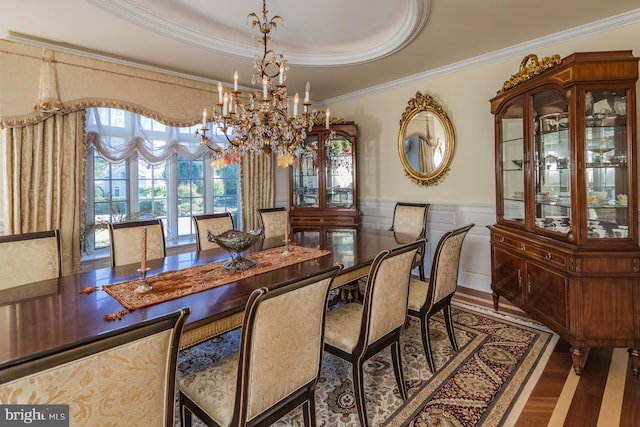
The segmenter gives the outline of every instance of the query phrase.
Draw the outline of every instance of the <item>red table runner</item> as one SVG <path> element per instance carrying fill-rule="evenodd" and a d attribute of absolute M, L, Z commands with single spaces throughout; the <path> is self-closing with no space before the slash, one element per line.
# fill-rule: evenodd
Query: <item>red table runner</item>
<path fill-rule="evenodd" d="M 290 254 L 283 256 L 283 247 L 278 247 L 250 254 L 245 257 L 256 262 L 256 266 L 244 271 L 232 273 L 222 271 L 221 266 L 226 260 L 180 270 L 160 273 L 154 276 L 147 277 L 147 283 L 154 288 L 146 293 L 136 293 L 135 289 L 139 286 L 139 280 L 133 280 L 116 284 L 103 286 L 103 290 L 107 292 L 129 310 L 134 310 L 206 290 L 253 276 L 327 255 L 331 251 L 289 245 Z"/>

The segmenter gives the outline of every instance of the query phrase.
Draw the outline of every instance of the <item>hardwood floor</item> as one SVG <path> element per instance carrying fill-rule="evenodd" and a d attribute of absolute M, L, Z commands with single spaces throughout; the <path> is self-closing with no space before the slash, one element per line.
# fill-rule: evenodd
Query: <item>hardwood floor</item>
<path fill-rule="evenodd" d="M 559 340 L 541 376 L 531 394 L 515 426 L 520 427 L 556 426 L 597 427 L 627 426 L 631 427 L 640 425 L 640 381 L 633 380 L 627 349 L 595 348 L 589 350 L 582 375 L 578 376 L 574 374 L 569 353 L 569 343 Z M 493 310 L 491 294 L 466 288 L 460 287 L 453 299 L 462 303 L 471 304 Z M 519 317 L 529 318 L 526 314 L 501 297 L 499 312 Z"/>

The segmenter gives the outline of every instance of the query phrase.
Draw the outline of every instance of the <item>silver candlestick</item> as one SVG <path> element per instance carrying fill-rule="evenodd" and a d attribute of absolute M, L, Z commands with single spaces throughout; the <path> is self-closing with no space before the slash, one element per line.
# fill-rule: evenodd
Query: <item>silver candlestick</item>
<path fill-rule="evenodd" d="M 135 293 L 142 293 L 147 292 L 153 289 L 152 286 L 147 283 L 147 277 L 146 279 L 147 272 L 151 269 L 146 267 L 143 271 L 143 269 L 137 269 L 140 275 L 139 284 L 139 286 L 135 289 Z"/>

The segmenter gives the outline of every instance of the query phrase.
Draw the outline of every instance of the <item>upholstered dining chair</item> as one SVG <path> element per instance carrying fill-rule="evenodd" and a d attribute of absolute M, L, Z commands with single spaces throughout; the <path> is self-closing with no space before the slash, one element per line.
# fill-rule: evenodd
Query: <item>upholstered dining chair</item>
<path fill-rule="evenodd" d="M 166 254 L 165 242 L 163 224 L 160 218 L 151 220 L 113 223 L 109 224 L 112 266 L 117 266 L 141 262 L 141 238 L 142 228 L 147 228 L 146 260 L 150 260 L 164 258 Z"/>
<path fill-rule="evenodd" d="M 422 341 L 429 368 L 433 373 L 435 368 L 429 334 L 429 318 L 442 309 L 448 336 L 454 351 L 458 351 L 458 348 L 452 323 L 451 308 L 451 300 L 457 288 L 457 281 L 462 247 L 464 239 L 474 224 L 470 224 L 463 227 L 446 232 L 440 239 L 435 250 L 432 262 L 430 275 L 427 281 L 412 278 L 409 285 L 408 315 L 419 318 L 421 326 Z"/>
<path fill-rule="evenodd" d="M 188 307 L 175 312 L 146 320 L 63 347 L 50 349 L 37 354 L 0 365 L 0 394 L 3 404 L 18 404 L 69 405 L 69 424 L 75 426 L 102 425 L 143 425 L 173 427 L 175 422 L 176 378 L 179 343 L 183 325 L 190 312 Z"/>
<path fill-rule="evenodd" d="M 220 246 L 215 243 L 208 240 L 208 234 L 209 230 L 213 235 L 218 235 L 226 231 L 234 229 L 234 222 L 231 213 L 225 212 L 226 213 L 221 213 L 198 215 L 193 215 L 192 217 L 196 231 L 196 246 L 198 251 L 206 249 L 218 248 Z"/>
<path fill-rule="evenodd" d="M 271 424 L 302 404 L 305 427 L 315 426 L 315 390 L 321 367 L 324 326 L 330 285 L 341 266 L 336 266 L 319 272 L 304 279 L 288 282 L 278 287 L 257 289 L 251 295 L 246 305 L 240 348 L 238 352 L 182 379 L 179 384 L 182 426 L 191 426 L 193 413 L 209 426 L 262 426 Z"/>
<path fill-rule="evenodd" d="M 402 242 L 406 242 L 422 238 L 426 238 L 426 230 L 428 214 L 430 208 L 430 204 L 418 203 L 397 202 L 394 209 L 392 226 L 390 230 L 396 232 L 396 238 Z M 416 255 L 412 268 L 418 268 L 420 280 L 425 280 L 425 270 L 424 266 L 425 246 L 422 246 Z"/>
<path fill-rule="evenodd" d="M 61 251 L 59 230 L 27 233 L 12 235 L 0 236 L 0 290 L 33 282 L 60 277 L 62 273 L 61 268 Z"/>
<path fill-rule="evenodd" d="M 265 208 L 257 209 L 260 222 L 260 226 L 264 229 L 264 238 L 276 237 L 285 235 L 285 231 L 288 227 L 290 230 L 290 225 L 286 215 L 287 211 L 285 207 L 277 207 L 273 208 Z"/>
<path fill-rule="evenodd" d="M 420 246 L 425 244 L 424 238 L 391 250 L 382 251 L 375 257 L 368 274 L 363 303 L 352 302 L 339 306 L 328 312 L 325 330 L 325 350 L 351 363 L 355 400 L 361 425 L 366 427 L 368 423 L 366 412 L 363 376 L 363 366 L 365 361 L 382 350 L 390 346 L 394 371 L 401 398 L 406 401 L 407 394 L 403 378 L 400 345 L 400 335 L 406 320 L 408 290 L 412 262 Z"/>

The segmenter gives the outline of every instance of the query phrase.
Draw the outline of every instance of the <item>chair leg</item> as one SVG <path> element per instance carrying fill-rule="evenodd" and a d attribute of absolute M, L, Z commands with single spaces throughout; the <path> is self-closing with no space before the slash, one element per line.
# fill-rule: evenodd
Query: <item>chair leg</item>
<path fill-rule="evenodd" d="M 421 281 L 426 281 L 425 273 L 424 260 L 419 264 L 419 276 Z"/>
<path fill-rule="evenodd" d="M 303 403 L 302 407 L 303 415 L 303 419 L 305 427 L 316 427 L 315 410 L 314 398 L 310 398 Z"/>
<path fill-rule="evenodd" d="M 354 394 L 356 406 L 360 422 L 361 427 L 368 427 L 368 423 L 366 411 L 364 388 L 363 375 L 363 365 L 364 361 L 359 360 L 352 364 L 353 370 L 353 376 Z"/>
<path fill-rule="evenodd" d="M 191 427 L 192 425 L 192 415 L 190 410 L 181 402 L 180 401 L 181 422 L 181 426 L 184 427 Z"/>
<path fill-rule="evenodd" d="M 427 361 L 428 366 L 431 372 L 435 374 L 435 365 L 432 353 L 429 332 L 429 318 L 425 315 L 421 320 L 421 329 L 423 345 L 425 354 Z"/>
<path fill-rule="evenodd" d="M 453 325 L 451 311 L 451 305 L 446 305 L 443 309 L 443 313 L 446 327 L 449 338 L 454 352 L 458 352 L 458 347 L 455 336 L 455 332 L 453 328 Z"/>
<path fill-rule="evenodd" d="M 391 344 L 391 347 L 390 347 L 394 372 L 398 386 L 400 394 L 404 402 L 407 400 L 407 392 L 403 376 L 403 372 L 402 367 L 400 346 L 399 337 L 399 333 L 397 339 L 397 340 Z"/>

